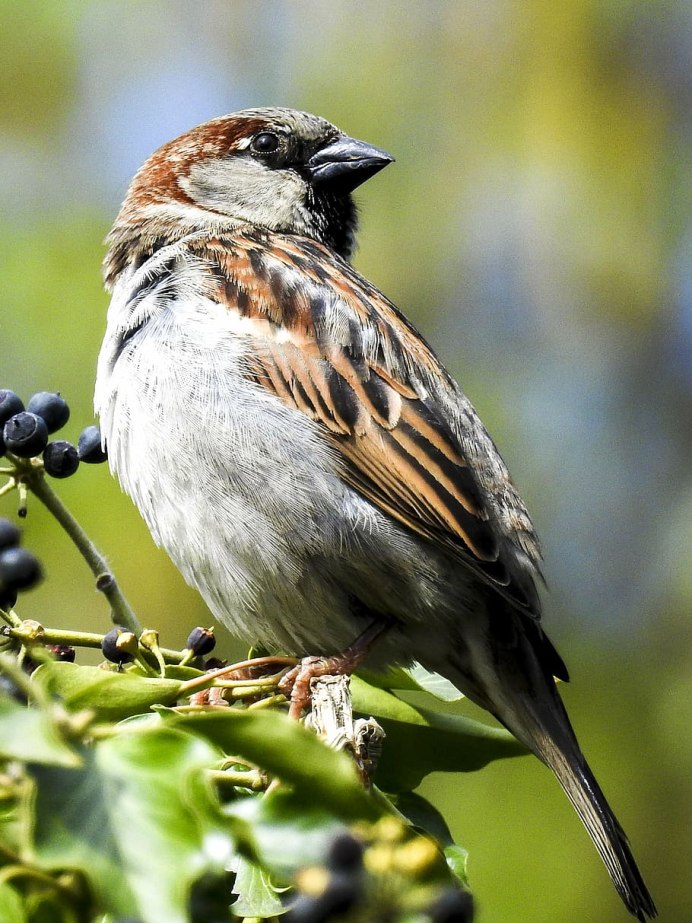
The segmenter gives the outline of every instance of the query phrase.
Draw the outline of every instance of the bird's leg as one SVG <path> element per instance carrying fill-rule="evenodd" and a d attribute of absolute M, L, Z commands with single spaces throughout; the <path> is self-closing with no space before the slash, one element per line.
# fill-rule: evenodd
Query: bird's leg
<path fill-rule="evenodd" d="M 342 652 L 331 656 L 309 656 L 302 659 L 299 664 L 287 673 L 279 683 L 279 690 L 288 695 L 290 689 L 290 701 L 289 716 L 298 719 L 310 700 L 310 683 L 313 678 L 328 675 L 351 675 L 360 665 L 378 639 L 390 626 L 390 621 L 379 620 L 370 624 L 360 636 Z"/>

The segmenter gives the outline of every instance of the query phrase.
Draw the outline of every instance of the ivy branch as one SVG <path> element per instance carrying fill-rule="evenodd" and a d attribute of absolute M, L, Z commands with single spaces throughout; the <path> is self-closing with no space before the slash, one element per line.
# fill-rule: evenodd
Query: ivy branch
<path fill-rule="evenodd" d="M 0 468 L 0 474 L 7 476 L 8 480 L 0 490 L 0 496 L 17 489 L 19 497 L 19 515 L 25 518 L 27 510 L 27 491 L 39 499 L 63 528 L 87 564 L 95 578 L 96 589 L 104 595 L 110 604 L 113 623 L 127 628 L 137 636 L 141 634 L 142 628 L 131 606 L 119 586 L 104 556 L 98 549 L 72 514 L 47 481 L 42 460 L 38 458 L 22 459 L 7 453 L 8 466 Z"/>

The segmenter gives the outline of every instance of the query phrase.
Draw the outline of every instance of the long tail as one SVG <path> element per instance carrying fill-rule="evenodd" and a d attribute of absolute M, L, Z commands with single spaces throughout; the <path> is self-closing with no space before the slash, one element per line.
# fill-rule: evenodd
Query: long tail
<path fill-rule="evenodd" d="M 616 889 L 630 913 L 643 923 L 657 914 L 656 908 L 639 870 L 624 832 L 598 784 L 578 745 L 562 703 L 557 699 L 564 718 L 559 734 L 546 733 L 545 729 L 537 727 L 532 735 L 523 734 L 524 741 L 551 768 L 587 830 L 606 867 Z"/>
<path fill-rule="evenodd" d="M 501 639 L 485 635 L 481 644 L 466 648 L 467 657 L 452 656 L 452 671 L 445 670 L 446 675 L 473 699 L 490 711 L 552 770 L 587 830 L 606 867 L 616 889 L 630 913 L 643 923 L 658 913 L 631 852 L 627 838 L 601 790 L 581 751 L 555 683 L 554 674 L 568 676 L 559 656 L 536 623 L 515 625 L 516 631 L 503 631 Z M 512 619 L 511 615 L 505 611 L 504 619 Z"/>

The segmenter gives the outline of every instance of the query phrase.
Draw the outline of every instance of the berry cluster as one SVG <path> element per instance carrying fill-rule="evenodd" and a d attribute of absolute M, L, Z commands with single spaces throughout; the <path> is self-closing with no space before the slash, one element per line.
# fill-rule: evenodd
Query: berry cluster
<path fill-rule="evenodd" d="M 44 472 L 55 478 L 65 478 L 75 474 L 80 462 L 99 463 L 106 460 L 106 454 L 101 445 L 101 439 L 98 427 L 92 425 L 83 430 L 76 446 L 65 440 L 49 441 L 49 436 L 64 427 L 70 416 L 69 406 L 59 393 L 39 392 L 31 397 L 26 407 L 15 392 L 0 388 L 0 456 L 8 452 L 18 458 L 29 459 L 43 454 Z"/>
<path fill-rule="evenodd" d="M 436 850 L 429 841 L 389 843 L 381 842 L 381 836 L 368 843 L 346 831 L 334 837 L 327 851 L 323 867 L 308 868 L 299 873 L 297 880 L 298 896 L 292 899 L 282 920 L 286 923 L 329 923 L 333 920 L 361 920 L 374 918 L 385 920 L 414 919 L 434 923 L 473 923 L 473 901 L 469 892 L 454 887 L 430 888 L 423 883 L 422 900 L 415 908 L 400 906 L 400 896 L 410 890 L 411 881 L 420 878 L 424 883 L 431 850 Z M 400 872 L 405 869 L 410 875 L 405 881 Z M 389 827 L 386 819 L 378 823 L 380 827 Z M 391 829 L 385 831 L 385 840 L 393 834 Z M 397 841 L 402 835 L 398 829 L 395 834 Z M 401 852 L 398 863 L 395 853 Z M 373 911 L 366 916 L 366 907 Z M 374 877 L 378 883 L 373 885 Z"/>
<path fill-rule="evenodd" d="M 310 869 L 299 878 L 298 884 L 303 886 L 302 891 L 290 906 L 283 918 L 288 923 L 325 923 L 332 919 L 349 913 L 363 898 L 363 861 L 364 847 L 360 840 L 347 833 L 337 835 L 330 845 L 325 858 L 324 869 Z"/>
<path fill-rule="evenodd" d="M 121 625 L 115 625 L 103 638 L 101 644 L 102 653 L 107 660 L 120 666 L 133 661 L 139 652 L 139 641 L 133 632 Z M 216 644 L 213 628 L 196 627 L 191 632 L 186 643 L 185 651 L 195 656 L 202 656 L 211 652 Z M 145 637 L 146 632 L 142 636 L 142 641 Z M 207 669 L 211 668 L 207 664 Z"/>
<path fill-rule="evenodd" d="M 0 609 L 9 610 L 15 605 L 18 592 L 29 589 L 37 584 L 42 576 L 42 570 L 38 559 L 30 552 L 20 547 L 21 534 L 19 529 L 10 521 L 6 519 L 0 519 Z"/>

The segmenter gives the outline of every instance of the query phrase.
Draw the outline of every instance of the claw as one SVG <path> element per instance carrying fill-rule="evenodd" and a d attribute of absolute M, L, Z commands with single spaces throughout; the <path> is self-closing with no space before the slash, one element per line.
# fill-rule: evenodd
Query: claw
<path fill-rule="evenodd" d="M 358 668 L 382 633 L 389 627 L 390 623 L 379 621 L 373 623 L 348 647 L 341 653 L 330 656 L 309 656 L 302 659 L 299 664 L 287 673 L 279 684 L 279 690 L 288 696 L 290 691 L 289 717 L 299 720 L 303 711 L 311 702 L 310 684 L 312 679 L 327 675 L 350 675 Z"/>

